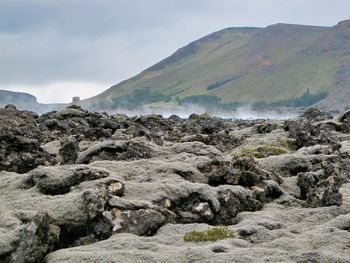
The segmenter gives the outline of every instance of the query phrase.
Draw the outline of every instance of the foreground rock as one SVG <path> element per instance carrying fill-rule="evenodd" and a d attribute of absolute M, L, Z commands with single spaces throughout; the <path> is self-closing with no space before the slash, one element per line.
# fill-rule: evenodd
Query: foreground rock
<path fill-rule="evenodd" d="M 153 115 L 130 118 L 124 115 L 110 115 L 88 112 L 74 105 L 60 112 L 51 112 L 39 117 L 32 113 L 18 111 L 13 107 L 0 109 L 2 145 L 0 159 L 0 256 L 0 262 L 229 262 L 309 262 L 348 262 L 350 231 L 349 217 L 350 213 L 349 170 L 350 137 L 347 128 L 347 113 L 337 120 L 315 109 L 308 110 L 300 119 L 285 121 L 237 121 L 194 115 L 185 120 L 173 115 L 169 118 Z M 208 243 L 186 243 L 182 237 L 190 230 L 203 230 L 216 225 L 228 225 L 236 237 Z"/>
<path fill-rule="evenodd" d="M 38 125 L 37 120 L 38 116 L 34 112 L 19 111 L 18 112 L 14 106 L 9 105 L 4 109 L 0 109 L 0 171 L 3 170 L 12 171 L 22 173 L 29 171 L 39 165 L 43 165 L 50 161 L 50 155 L 41 149 L 41 144 L 43 141 L 43 132 Z"/>

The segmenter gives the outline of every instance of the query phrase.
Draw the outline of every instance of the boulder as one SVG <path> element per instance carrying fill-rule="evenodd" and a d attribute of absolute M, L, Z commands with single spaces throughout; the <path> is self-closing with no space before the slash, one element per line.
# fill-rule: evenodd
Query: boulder
<path fill-rule="evenodd" d="M 307 118 L 307 120 L 313 122 L 317 122 L 331 119 L 334 117 L 330 114 L 325 112 L 322 112 L 320 109 L 311 107 L 312 108 L 308 108 L 301 116 Z"/>
<path fill-rule="evenodd" d="M 4 109 L 0 109 L 0 172 L 1 170 L 23 173 L 30 171 L 40 165 L 49 164 L 52 160 L 51 156 L 41 148 L 41 144 L 44 139 L 44 134 L 38 125 L 37 122 L 38 115 L 32 112 L 24 111 L 19 111 L 15 108 L 10 106 Z"/>
<path fill-rule="evenodd" d="M 46 255 L 54 250 L 58 244 L 59 240 L 60 228 L 52 223 L 52 219 L 47 215 L 49 214 L 42 212 L 38 212 L 30 221 L 25 228 L 21 231 L 20 238 L 18 242 L 17 249 L 13 252 L 12 252 L 10 257 L 9 262 L 24 263 L 31 263 L 42 262 Z"/>
<path fill-rule="evenodd" d="M 63 164 L 74 164 L 76 161 L 78 157 L 79 145 L 78 141 L 73 137 L 70 137 L 62 139 L 61 144 L 61 146 L 59 150 L 59 154 L 60 154 L 63 160 Z"/>

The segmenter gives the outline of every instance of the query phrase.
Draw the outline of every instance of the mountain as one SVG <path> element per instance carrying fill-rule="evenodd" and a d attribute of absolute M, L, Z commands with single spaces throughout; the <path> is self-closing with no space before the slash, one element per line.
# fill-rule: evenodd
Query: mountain
<path fill-rule="evenodd" d="M 331 108 L 334 102 L 340 102 L 338 106 L 345 107 L 350 96 L 350 19 L 339 23 L 333 27 L 326 27 L 284 24 L 277 24 L 262 28 L 227 28 L 204 37 L 178 50 L 169 57 L 152 66 L 139 74 L 110 88 L 101 94 L 82 102 L 83 105 L 96 109 L 123 107 L 135 107 L 143 104 L 156 107 L 170 107 L 187 102 L 201 102 L 231 106 L 243 104 L 281 105 L 313 103 L 323 99 L 318 105 L 325 108 Z"/>
<path fill-rule="evenodd" d="M 0 107 L 4 107 L 8 104 L 14 104 L 18 109 L 25 110 L 30 110 L 41 114 L 47 112 L 47 111 L 56 110 L 60 109 L 64 107 L 64 104 L 42 104 L 37 102 L 37 98 L 34 96 L 30 94 L 26 93 L 9 91 L 5 90 L 0 90 Z"/>
<path fill-rule="evenodd" d="M 25 93 L 8 91 L 6 90 L 0 90 L 0 105 L 13 104 L 25 103 L 28 104 L 33 104 L 37 103 L 37 99 L 35 96 Z"/>

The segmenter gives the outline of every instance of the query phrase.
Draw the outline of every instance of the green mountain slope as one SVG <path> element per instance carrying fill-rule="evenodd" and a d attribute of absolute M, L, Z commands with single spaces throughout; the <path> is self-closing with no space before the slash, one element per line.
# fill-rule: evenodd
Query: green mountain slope
<path fill-rule="evenodd" d="M 290 100 L 302 96 L 307 90 L 314 94 L 329 94 L 333 104 L 335 95 L 350 88 L 350 20 L 339 23 L 333 27 L 323 27 L 283 24 L 272 25 L 265 28 L 229 28 L 216 32 L 198 40 L 178 50 L 174 54 L 130 79 L 112 87 L 103 93 L 83 102 L 84 106 L 89 105 L 93 108 L 133 107 L 144 104 L 162 107 L 176 105 L 194 96 L 203 95 L 203 99 L 216 97 L 221 104 L 253 103 L 262 102 L 269 104 L 274 102 Z M 328 105 L 326 100 L 324 106 Z"/>

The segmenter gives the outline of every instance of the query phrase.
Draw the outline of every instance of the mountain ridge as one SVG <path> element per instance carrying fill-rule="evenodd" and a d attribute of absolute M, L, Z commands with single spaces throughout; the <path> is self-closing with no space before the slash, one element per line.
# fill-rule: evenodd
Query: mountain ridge
<path fill-rule="evenodd" d="M 270 103 L 298 98 L 308 90 L 313 94 L 326 93 L 333 97 L 332 102 L 338 91 L 349 88 L 348 74 L 350 57 L 349 53 L 350 43 L 350 20 L 345 20 L 332 27 L 279 23 L 262 28 L 256 27 L 231 27 L 220 30 L 192 42 L 176 51 L 171 55 L 129 79 L 111 87 L 103 93 L 82 102 L 82 105 L 100 108 L 119 107 L 121 100 L 129 98 L 132 93 L 148 86 L 151 94 L 157 92 L 159 100 L 151 103 L 147 101 L 146 105 L 158 107 L 176 106 L 180 100 L 193 96 L 214 96 L 223 104 L 245 103 L 250 104 L 259 102 Z M 332 108 L 326 102 L 320 105 L 325 108 Z"/>
<path fill-rule="evenodd" d="M 81 106 L 95 110 L 105 110 L 123 108 L 133 109 L 142 106 L 154 108 L 177 108 L 190 103 L 199 103 L 203 106 L 231 108 L 244 105 L 262 105 L 269 106 L 278 105 L 311 106 L 305 103 L 314 102 L 318 99 L 314 105 L 326 110 L 342 110 L 347 107 L 350 96 L 350 20 L 344 20 L 331 27 L 278 23 L 263 28 L 259 27 L 230 27 L 211 33 L 180 48 L 168 57 L 149 67 L 138 74 L 113 86 L 98 95 L 80 102 Z M 44 105 L 32 101 L 30 105 L 35 107 Z M 6 104 L 12 102 L 8 100 Z"/>

